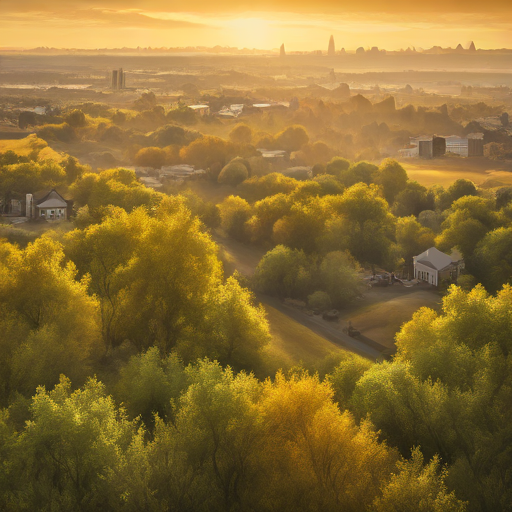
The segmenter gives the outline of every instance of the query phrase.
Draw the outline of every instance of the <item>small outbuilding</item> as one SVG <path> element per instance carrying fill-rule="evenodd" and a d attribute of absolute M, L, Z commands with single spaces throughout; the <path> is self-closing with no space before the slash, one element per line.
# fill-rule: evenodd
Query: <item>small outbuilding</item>
<path fill-rule="evenodd" d="M 414 277 L 420 281 L 426 282 L 437 287 L 442 280 L 447 279 L 456 280 L 460 272 L 464 267 L 464 263 L 459 254 L 454 251 L 451 256 L 439 251 L 436 247 L 431 247 L 419 255 L 413 257 L 414 267 Z"/>

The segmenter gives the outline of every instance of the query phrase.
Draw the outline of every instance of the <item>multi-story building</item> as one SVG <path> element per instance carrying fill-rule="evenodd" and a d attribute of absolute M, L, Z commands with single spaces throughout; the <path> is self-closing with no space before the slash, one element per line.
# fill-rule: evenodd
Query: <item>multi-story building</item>
<path fill-rule="evenodd" d="M 405 158 L 411 158 L 418 157 L 428 159 L 441 157 L 446 154 L 453 154 L 465 157 L 483 156 L 483 133 L 472 133 L 463 138 L 455 135 L 447 136 L 421 136 L 410 139 L 410 144 L 406 148 L 399 150 L 399 154 Z"/>

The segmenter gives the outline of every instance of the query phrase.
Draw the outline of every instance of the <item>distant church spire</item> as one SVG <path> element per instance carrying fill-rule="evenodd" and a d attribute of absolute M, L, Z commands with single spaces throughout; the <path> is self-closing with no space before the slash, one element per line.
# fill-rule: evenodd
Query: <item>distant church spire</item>
<path fill-rule="evenodd" d="M 327 51 L 328 56 L 334 56 L 335 54 L 335 45 L 333 35 L 331 35 L 329 40 L 328 51 L 328 53 Z"/>
<path fill-rule="evenodd" d="M 285 48 L 284 43 L 283 43 L 280 48 L 280 57 L 284 57 L 286 55 L 285 50 Z"/>

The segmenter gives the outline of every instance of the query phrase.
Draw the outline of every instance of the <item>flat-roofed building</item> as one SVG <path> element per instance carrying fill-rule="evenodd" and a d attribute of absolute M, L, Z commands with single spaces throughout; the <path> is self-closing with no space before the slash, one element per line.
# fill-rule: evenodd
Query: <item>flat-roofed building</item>
<path fill-rule="evenodd" d="M 210 114 L 210 109 L 209 105 L 200 104 L 196 105 L 190 105 L 187 107 L 202 116 L 206 116 Z"/>

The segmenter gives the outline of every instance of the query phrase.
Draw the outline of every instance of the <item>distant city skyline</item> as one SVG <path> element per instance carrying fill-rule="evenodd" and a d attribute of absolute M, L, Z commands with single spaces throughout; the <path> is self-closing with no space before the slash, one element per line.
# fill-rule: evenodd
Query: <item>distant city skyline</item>
<path fill-rule="evenodd" d="M 414 4 L 400 0 L 385 3 L 375 0 L 357 3 L 340 0 L 336 2 L 321 0 L 314 2 L 283 0 L 258 2 L 258 11 L 245 10 L 248 6 L 243 2 L 228 0 L 213 3 L 202 0 L 194 0 L 178 5 L 160 0 L 77 0 L 73 1 L 49 0 L 42 2 L 38 0 L 3 0 L 0 4 L 0 46 L 32 48 L 42 46 L 65 48 L 81 48 L 221 46 L 244 48 L 276 49 L 284 42 L 287 51 L 326 49 L 330 34 L 334 36 L 336 49 L 378 46 L 390 50 L 411 47 L 429 48 L 435 45 L 454 48 L 460 43 L 466 47 L 472 39 L 478 48 L 490 49 L 512 47 L 512 1 L 502 0 L 485 3 L 472 0 L 452 2 L 448 5 L 440 0 Z"/>

